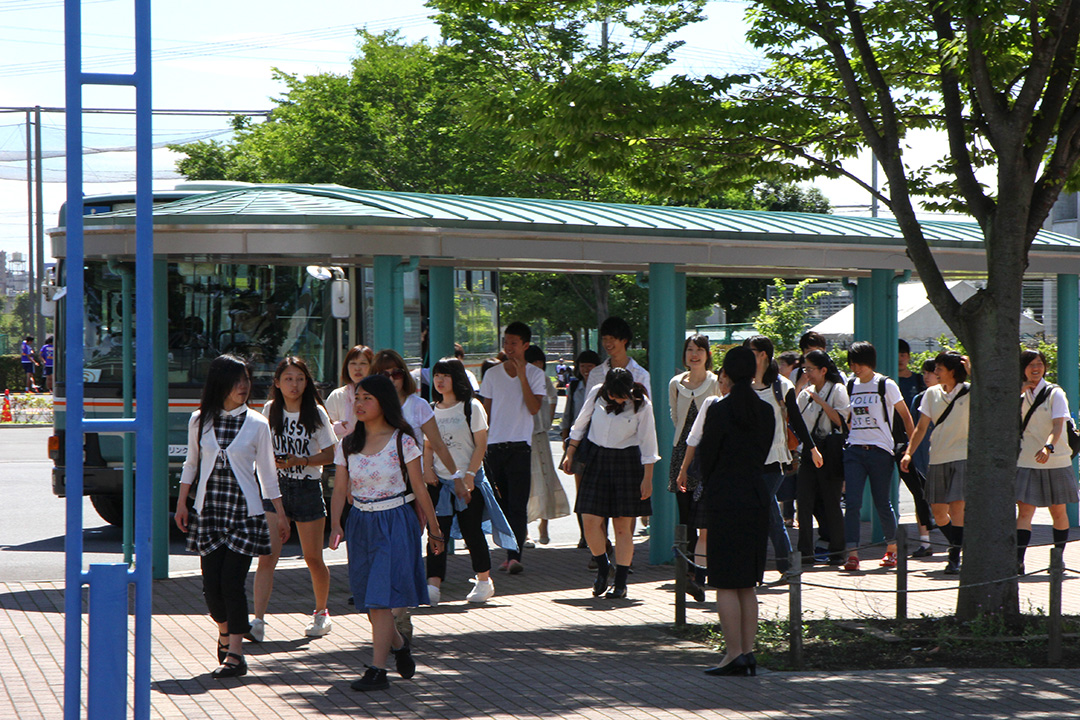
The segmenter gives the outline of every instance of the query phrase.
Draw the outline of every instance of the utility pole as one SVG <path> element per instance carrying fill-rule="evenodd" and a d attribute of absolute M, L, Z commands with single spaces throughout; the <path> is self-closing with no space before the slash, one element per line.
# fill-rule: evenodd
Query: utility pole
<path fill-rule="evenodd" d="M 32 286 L 30 298 L 32 303 L 32 309 L 35 320 L 35 342 L 39 347 L 44 341 L 44 319 L 42 315 L 40 283 L 44 280 L 44 224 L 43 201 L 43 158 L 41 134 L 41 106 L 36 106 L 34 111 L 35 115 L 35 156 L 36 227 L 35 251 L 32 257 L 35 264 L 31 277 Z"/>

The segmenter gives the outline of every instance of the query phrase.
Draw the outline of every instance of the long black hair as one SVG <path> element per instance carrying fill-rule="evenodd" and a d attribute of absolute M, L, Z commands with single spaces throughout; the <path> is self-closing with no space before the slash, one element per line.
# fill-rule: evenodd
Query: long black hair
<path fill-rule="evenodd" d="M 841 384 L 843 379 L 834 362 L 830 356 L 824 351 L 815 349 L 807 353 L 804 358 L 804 363 L 808 362 L 812 364 L 816 367 L 825 369 L 825 379 L 837 384 Z"/>
<path fill-rule="evenodd" d="M 250 369 L 244 360 L 236 355 L 228 354 L 223 354 L 211 361 L 207 371 L 207 379 L 202 391 L 200 402 L 199 435 L 201 435 L 207 423 L 212 423 L 214 419 L 224 408 L 224 403 L 226 399 L 240 380 L 244 378 L 251 380 Z"/>
<path fill-rule="evenodd" d="M 625 403 L 619 403 L 612 400 L 613 397 L 625 398 L 633 401 L 634 412 L 638 411 L 645 400 L 645 391 L 641 384 L 634 381 L 632 373 L 628 369 L 615 367 L 609 370 L 597 398 L 604 401 L 607 412 L 614 414 L 620 414 L 625 407 Z"/>
<path fill-rule="evenodd" d="M 758 335 L 747 339 L 743 343 L 743 347 L 765 353 L 769 361 L 769 363 L 765 370 L 762 381 L 765 386 L 771 386 L 777 379 L 779 375 L 779 368 L 774 356 L 774 346 L 772 340 L 763 335 Z M 756 374 L 756 358 L 755 360 L 755 376 Z"/>
<path fill-rule="evenodd" d="M 390 426 L 415 439 L 412 428 L 403 416 L 401 404 L 395 387 L 390 379 L 382 375 L 369 375 L 361 380 L 357 385 L 357 392 L 362 390 L 376 398 L 379 403 L 384 418 Z M 366 430 L 363 422 L 357 422 L 353 431 L 342 440 L 342 449 L 345 456 L 361 452 L 366 442 Z"/>
<path fill-rule="evenodd" d="M 306 363 L 300 357 L 290 356 L 283 359 L 276 368 L 270 395 L 271 402 L 268 418 L 272 431 L 276 434 L 282 434 L 284 425 L 285 400 L 277 383 L 286 369 L 294 367 L 301 371 L 305 377 L 305 386 L 300 402 L 299 423 L 310 436 L 324 423 L 317 407 L 324 404 Z"/>
<path fill-rule="evenodd" d="M 443 358 L 436 362 L 432 369 L 431 397 L 439 403 L 443 400 L 443 395 L 436 390 L 434 382 L 434 374 L 444 374 L 450 376 L 452 384 L 452 391 L 456 400 L 460 402 L 469 403 L 473 397 L 473 391 L 472 386 L 468 379 L 464 365 L 458 358 L 452 356 Z"/>
<path fill-rule="evenodd" d="M 735 421 L 744 427 L 754 429 L 758 426 L 757 403 L 762 402 L 752 386 L 757 369 L 757 362 L 752 350 L 748 346 L 730 348 L 725 355 L 722 367 L 732 386 L 725 400 L 730 402 Z"/>

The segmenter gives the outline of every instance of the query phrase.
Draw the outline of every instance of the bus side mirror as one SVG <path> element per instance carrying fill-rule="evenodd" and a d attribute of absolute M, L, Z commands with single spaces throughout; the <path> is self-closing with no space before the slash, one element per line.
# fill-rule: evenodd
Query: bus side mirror
<path fill-rule="evenodd" d="M 349 280 L 335 279 L 330 283 L 330 302 L 331 316 L 337 319 L 346 319 L 350 317 L 351 309 L 350 297 L 351 293 Z"/>

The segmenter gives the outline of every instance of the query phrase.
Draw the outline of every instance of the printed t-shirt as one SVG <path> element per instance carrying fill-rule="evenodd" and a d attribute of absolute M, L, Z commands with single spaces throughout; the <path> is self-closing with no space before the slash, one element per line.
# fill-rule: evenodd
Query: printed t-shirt
<path fill-rule="evenodd" d="M 309 457 L 336 444 L 336 439 L 329 416 L 322 407 L 316 407 L 322 424 L 311 435 L 299 421 L 300 413 L 283 412 L 282 429 L 280 433 L 271 428 L 275 456 L 287 454 L 302 457 Z M 322 466 L 296 466 L 287 468 L 278 468 L 278 478 L 305 479 L 320 479 L 322 474 Z M 274 401 L 268 401 L 261 412 L 268 418 Z"/>
<path fill-rule="evenodd" d="M 457 468 L 463 472 L 468 469 L 475 447 L 473 433 L 488 429 L 486 414 L 482 405 L 477 399 L 471 399 L 471 426 L 467 426 L 464 411 L 464 404 L 459 402 L 449 408 L 443 409 L 435 406 L 434 415 L 440 434 L 452 457 Z M 435 473 L 440 477 L 447 478 L 452 474 L 439 457 L 435 455 L 434 464 Z"/>
<path fill-rule="evenodd" d="M 849 443 L 853 445 L 871 445 L 893 453 L 894 445 L 891 425 L 895 404 L 904 400 L 897 384 L 889 378 L 885 378 L 885 407 L 882 406 L 882 397 L 878 392 L 880 374 L 875 373 L 869 382 L 862 383 L 855 377 L 850 396 Z M 895 422 L 903 422 L 898 416 Z"/>

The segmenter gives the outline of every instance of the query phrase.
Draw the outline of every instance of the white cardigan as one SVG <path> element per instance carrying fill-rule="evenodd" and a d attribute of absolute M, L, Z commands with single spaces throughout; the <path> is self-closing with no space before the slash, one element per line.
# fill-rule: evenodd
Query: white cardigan
<path fill-rule="evenodd" d="M 245 419 L 236 437 L 224 451 L 234 475 L 245 497 L 249 516 L 264 515 L 262 498 L 275 499 L 281 496 L 278 483 L 270 425 L 265 416 L 248 408 Z M 206 485 L 220 450 L 212 422 L 206 423 L 200 440 L 198 433 L 200 411 L 194 411 L 190 417 L 188 431 L 188 450 L 180 482 L 189 485 L 195 480 L 197 469 L 200 481 L 197 487 L 194 506 L 195 512 L 201 512 L 204 504 Z"/>

